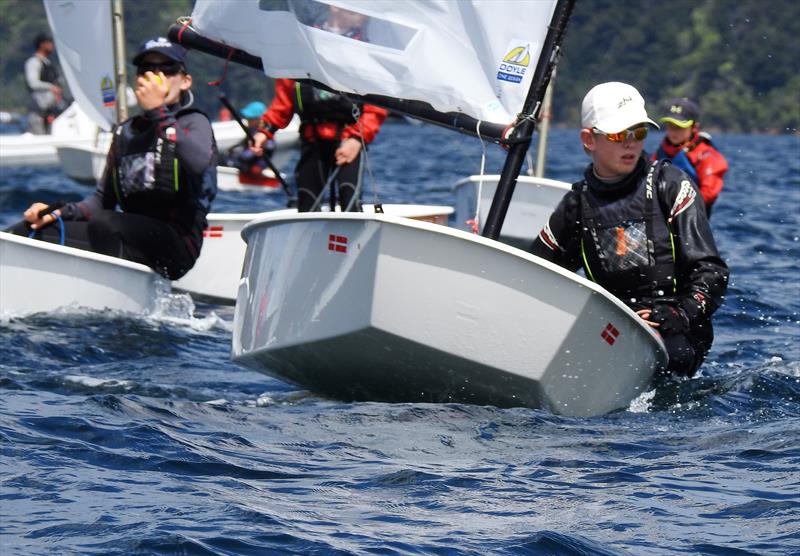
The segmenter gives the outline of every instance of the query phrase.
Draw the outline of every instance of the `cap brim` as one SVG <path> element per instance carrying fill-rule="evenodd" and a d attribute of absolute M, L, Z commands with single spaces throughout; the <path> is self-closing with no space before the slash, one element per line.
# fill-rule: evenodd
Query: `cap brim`
<path fill-rule="evenodd" d="M 162 55 L 175 62 L 179 63 L 185 67 L 185 60 L 176 57 L 172 54 L 163 50 L 155 48 L 141 52 L 134 57 L 132 61 L 133 65 L 138 66 L 145 57 L 149 54 L 153 53 L 157 53 Z"/>
<path fill-rule="evenodd" d="M 694 120 L 678 120 L 674 118 L 670 117 L 664 117 L 659 119 L 662 123 L 670 123 L 678 127 L 685 129 L 691 127 L 695 123 Z"/>
<path fill-rule="evenodd" d="M 624 126 L 622 122 L 617 123 L 609 122 L 606 126 L 596 125 L 593 127 L 604 133 L 618 133 L 632 128 L 638 124 L 648 124 L 652 126 L 656 129 L 660 129 L 660 126 L 650 118 L 646 118 L 645 120 L 636 121 Z M 618 126 L 623 126 L 618 129 L 610 129 L 620 127 Z"/>

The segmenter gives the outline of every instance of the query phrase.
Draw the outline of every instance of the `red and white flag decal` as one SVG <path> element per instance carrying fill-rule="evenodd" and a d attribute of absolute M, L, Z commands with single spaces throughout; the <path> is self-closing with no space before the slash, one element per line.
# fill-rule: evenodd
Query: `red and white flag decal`
<path fill-rule="evenodd" d="M 614 326 L 610 323 L 608 323 L 605 329 L 602 331 L 601 336 L 609 345 L 613 345 L 620 334 L 619 330 Z"/>
<path fill-rule="evenodd" d="M 203 231 L 203 237 L 223 237 L 224 227 L 222 226 L 211 226 Z"/>
<path fill-rule="evenodd" d="M 328 250 L 331 251 L 346 253 L 348 240 L 346 236 L 339 236 L 334 234 L 330 234 L 329 237 Z"/>

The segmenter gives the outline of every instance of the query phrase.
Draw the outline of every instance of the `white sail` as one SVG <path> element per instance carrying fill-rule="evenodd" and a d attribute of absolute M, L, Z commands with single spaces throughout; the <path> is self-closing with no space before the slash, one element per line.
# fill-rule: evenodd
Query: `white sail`
<path fill-rule="evenodd" d="M 461 112 L 480 120 L 500 124 L 510 123 L 520 111 L 527 93 L 555 6 L 556 0 L 432 0 L 415 2 L 390 0 L 243 0 L 232 2 L 197 0 L 192 16 L 192 25 L 202 35 L 261 57 L 266 73 L 272 77 L 309 78 L 341 91 L 429 102 L 438 112 Z M 352 37 L 326 30 L 326 17 L 331 6 L 366 16 L 361 32 Z"/>
<path fill-rule="evenodd" d="M 52 30 L 60 64 L 72 94 L 83 111 L 100 127 L 109 131 L 116 120 L 116 96 L 114 74 L 111 7 L 109 1 L 43 0 L 49 24 Z"/>

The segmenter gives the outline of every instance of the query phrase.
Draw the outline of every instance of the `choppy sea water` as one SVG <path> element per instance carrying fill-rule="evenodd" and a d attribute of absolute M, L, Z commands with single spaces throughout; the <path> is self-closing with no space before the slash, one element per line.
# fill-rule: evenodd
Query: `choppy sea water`
<path fill-rule="evenodd" d="M 46 314 L 0 316 L 0 554 L 25 554 L 800 554 L 800 173 L 800 137 L 721 135 L 714 138 L 732 165 L 712 220 L 718 244 L 733 273 L 728 298 L 717 316 L 715 346 L 697 378 L 665 385 L 635 401 L 628 410 L 597 418 L 563 418 L 543 411 L 459 405 L 346 403 L 323 399 L 229 362 L 232 308 L 191 303 L 185 296 L 168 297 L 153 315 L 93 312 L 70 307 Z M 441 129 L 390 122 L 369 153 L 374 186 L 381 201 L 453 204 L 450 185 L 479 168 L 480 142 Z M 9 225 L 33 200 L 78 199 L 89 191 L 53 169 L 1 168 L 0 173 L 0 226 Z M 553 130 L 546 176 L 572 182 L 586 163 L 575 130 Z M 284 199 L 254 194 L 220 193 L 214 211 L 247 212 L 283 207 Z M 488 172 L 500 171 L 503 152 L 490 146 Z"/>

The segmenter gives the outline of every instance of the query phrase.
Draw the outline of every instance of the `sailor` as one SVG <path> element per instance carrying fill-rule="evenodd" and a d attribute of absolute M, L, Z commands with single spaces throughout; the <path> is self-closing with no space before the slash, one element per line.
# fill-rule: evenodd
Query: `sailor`
<path fill-rule="evenodd" d="M 31 96 L 31 110 L 28 117 L 28 130 L 34 134 L 44 134 L 49 133 L 52 120 L 67 108 L 63 96 L 63 80 L 55 63 L 51 58 L 54 51 L 54 43 L 52 37 L 44 33 L 39 33 L 34 39 L 35 53 L 25 61 L 25 82 Z"/>
<path fill-rule="evenodd" d="M 301 117 L 301 154 L 295 170 L 295 178 L 298 190 L 298 211 L 303 212 L 317 209 L 325 184 L 331 181 L 330 205 L 333 210 L 337 203 L 336 184 L 338 188 L 338 203 L 342 211 L 360 211 L 361 178 L 364 150 L 374 139 L 387 115 L 387 111 L 377 106 L 353 102 L 343 95 L 315 88 L 310 85 L 287 79 L 276 79 L 275 96 L 269 108 L 262 116 L 263 126 L 255 136 L 254 151 L 259 154 L 265 142 L 273 136 L 276 130 L 287 127 L 295 113 Z M 363 32 L 366 16 L 344 9 L 330 7 L 326 19 L 316 27 L 355 40 L 365 41 L 366 37 Z"/>
<path fill-rule="evenodd" d="M 617 81 L 596 85 L 585 97 L 582 104 L 580 137 L 585 151 L 592 159 L 583 176 L 564 197 L 529 249 L 533 254 L 574 271 L 582 267 L 587 277 L 601 285 L 625 303 L 661 335 L 669 355 L 668 372 L 691 377 L 705 358 L 713 341 L 711 316 L 723 301 L 728 279 L 728 268 L 719 255 L 708 222 L 702 199 L 686 174 L 668 161 L 649 161 L 643 153 L 643 142 L 650 126 L 659 127 L 647 115 L 643 98 L 634 87 Z"/>
<path fill-rule="evenodd" d="M 707 216 L 711 215 L 712 206 L 716 201 L 724 185 L 723 179 L 728 167 L 728 163 L 722 154 L 716 149 L 711 140 L 711 136 L 700 130 L 700 107 L 693 101 L 687 98 L 678 98 L 667 101 L 665 115 L 658 120 L 666 125 L 666 134 L 656 153 L 653 154 L 653 160 L 667 159 L 687 173 L 698 187 L 706 206 Z"/>
<path fill-rule="evenodd" d="M 248 138 L 244 138 L 241 142 L 229 148 L 224 157 L 225 165 L 237 168 L 243 173 L 259 176 L 268 166 L 263 156 L 257 156 L 253 151 Z M 252 101 L 241 110 L 241 116 L 245 118 L 247 127 L 254 133 L 261 127 L 261 117 L 266 110 L 266 105 L 259 101 Z M 265 145 L 266 155 L 270 157 L 275 148 L 275 142 L 271 140 Z"/>
<path fill-rule="evenodd" d="M 24 221 L 11 229 L 15 233 L 33 236 L 48 241 L 61 243 L 145 264 L 169 279 L 178 279 L 190 269 L 199 255 L 207 222 L 206 217 L 216 193 L 216 172 L 217 150 L 210 121 L 204 113 L 190 107 L 192 79 L 185 68 L 186 49 L 162 37 L 145 41 L 133 60 L 137 70 L 136 95 L 143 113 L 117 125 L 107 159 L 106 170 L 94 193 L 80 202 L 69 203 L 48 214 L 46 204 L 36 202 L 24 212 Z"/>

